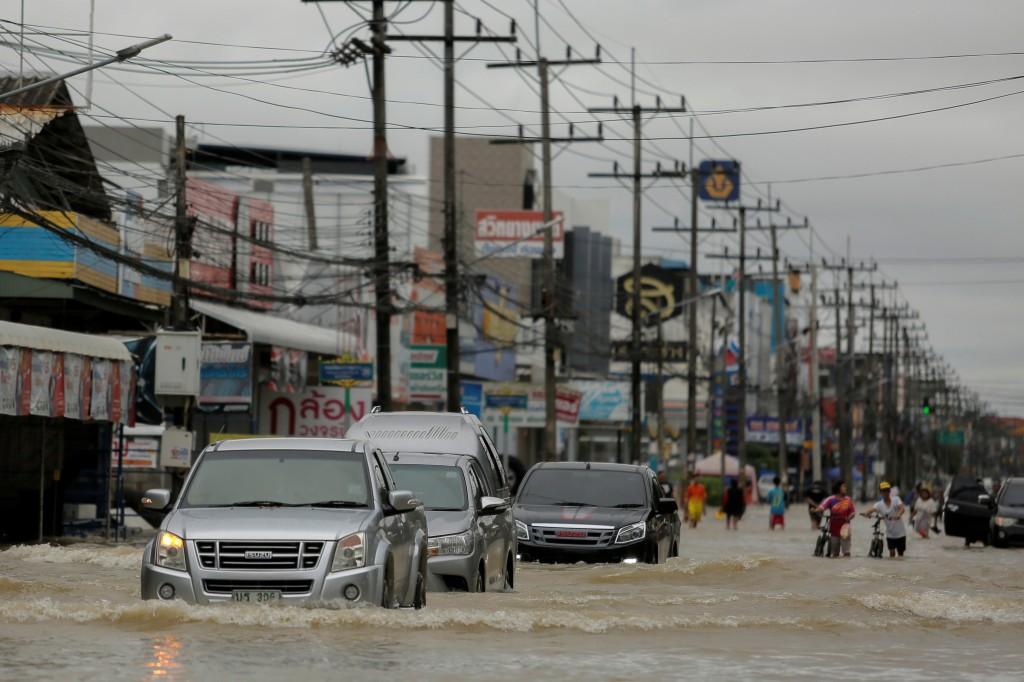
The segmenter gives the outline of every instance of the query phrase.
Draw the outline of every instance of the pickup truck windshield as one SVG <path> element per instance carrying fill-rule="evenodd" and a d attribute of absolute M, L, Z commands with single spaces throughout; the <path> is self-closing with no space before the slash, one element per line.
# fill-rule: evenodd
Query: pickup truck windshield
<path fill-rule="evenodd" d="M 275 450 L 214 452 L 204 456 L 193 476 L 183 497 L 182 507 L 265 506 L 299 506 L 352 507 L 368 506 L 371 502 L 365 455 L 352 453 Z"/>
<path fill-rule="evenodd" d="M 1020 507 L 1024 506 L 1024 484 L 1021 483 L 1005 484 L 1004 486 L 1000 504 L 1011 507 Z"/>
<path fill-rule="evenodd" d="M 517 504 L 528 505 L 583 506 L 630 508 L 647 506 L 644 479 L 640 474 L 628 471 L 614 471 L 591 469 L 538 469 L 528 477 L 518 495 Z"/>
<path fill-rule="evenodd" d="M 448 510 L 453 511 L 464 511 L 467 507 L 467 496 L 465 479 L 459 467 L 449 466 L 392 463 L 390 468 L 398 488 L 413 491 L 424 504 L 425 510 L 432 511 Z"/>

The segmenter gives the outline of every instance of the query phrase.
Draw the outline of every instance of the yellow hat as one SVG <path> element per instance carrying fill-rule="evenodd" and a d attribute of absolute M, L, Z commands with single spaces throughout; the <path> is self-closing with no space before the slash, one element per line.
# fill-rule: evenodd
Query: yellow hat
<path fill-rule="evenodd" d="M 882 481 L 879 486 L 880 491 L 881 490 L 888 490 L 892 487 L 890 483 L 886 481 Z"/>

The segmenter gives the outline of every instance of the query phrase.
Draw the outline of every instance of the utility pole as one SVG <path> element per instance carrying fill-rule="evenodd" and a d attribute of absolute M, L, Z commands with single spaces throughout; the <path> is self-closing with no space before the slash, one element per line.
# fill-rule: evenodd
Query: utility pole
<path fill-rule="evenodd" d="M 192 254 L 192 236 L 194 229 L 194 222 L 187 214 L 187 172 L 185 119 L 184 115 L 176 115 L 175 181 L 176 202 L 175 221 L 175 265 L 174 294 L 170 311 L 171 317 L 170 321 L 172 329 L 181 331 L 189 328 L 189 294 L 190 262 Z"/>
<path fill-rule="evenodd" d="M 459 297 L 460 285 L 459 265 L 458 214 L 456 206 L 455 110 L 455 65 L 458 60 L 455 55 L 455 43 L 509 43 L 517 41 L 514 21 L 509 36 L 486 36 L 482 34 L 482 24 L 478 22 L 476 35 L 455 35 L 454 0 L 443 0 L 444 10 L 444 34 L 440 36 L 430 35 L 391 35 L 389 41 L 442 42 L 444 47 L 443 67 L 444 79 L 443 195 L 444 229 L 443 239 L 445 296 L 446 344 L 447 409 L 452 412 L 458 412 L 461 406 L 460 387 Z"/>
<path fill-rule="evenodd" d="M 759 200 L 756 205 L 722 206 L 713 207 L 728 210 L 737 210 L 739 215 L 739 251 L 737 281 L 739 320 L 739 331 L 738 404 L 738 440 L 737 450 L 739 462 L 739 479 L 742 487 L 746 482 L 746 445 L 747 391 L 748 380 L 747 376 L 746 321 L 746 264 L 748 260 L 768 260 L 772 257 L 762 256 L 759 249 L 753 257 L 746 254 L 747 211 L 775 213 L 781 211 L 781 202 L 777 202 L 773 205 L 765 205 Z M 723 254 L 710 254 L 708 258 L 732 259 L 726 250 Z M 754 229 L 767 229 L 758 224 Z"/>
<path fill-rule="evenodd" d="M 690 234 L 690 258 L 691 266 L 688 276 L 688 298 L 696 298 L 699 292 L 698 261 L 698 235 L 702 233 L 723 234 L 738 232 L 735 220 L 732 229 L 718 227 L 716 219 L 712 219 L 710 227 L 699 227 L 698 222 L 698 183 L 700 179 L 699 169 L 691 167 L 689 174 L 692 186 L 690 228 L 681 228 L 679 219 L 675 217 L 673 227 L 652 227 L 653 232 L 672 232 L 679 234 L 688 230 Z M 688 313 L 687 375 L 688 383 L 687 428 L 687 467 L 692 466 L 696 456 L 697 384 L 700 379 L 697 374 L 697 319 L 698 309 L 695 305 Z M 709 385 L 706 407 L 708 440 L 710 442 L 711 415 L 710 413 L 711 393 L 714 383 L 713 376 Z M 714 334 L 712 330 L 712 353 L 714 353 Z M 713 310 L 717 303 L 717 297 L 712 302 Z M 712 363 L 709 375 L 715 370 Z M 707 447 L 710 455 L 710 444 Z"/>
<path fill-rule="evenodd" d="M 307 243 L 310 251 L 318 250 L 314 195 L 311 158 L 307 156 L 302 158 L 303 190 L 307 227 Z"/>
<path fill-rule="evenodd" d="M 391 410 L 391 349 L 390 345 L 392 306 L 390 286 L 390 261 L 388 206 L 388 150 L 386 132 L 385 56 L 390 50 L 386 44 L 386 18 L 384 12 L 384 0 L 372 0 L 372 62 L 373 79 L 372 86 L 374 142 L 373 146 L 374 162 L 374 217 L 376 337 L 377 355 L 378 388 L 377 402 L 384 411 Z"/>
<path fill-rule="evenodd" d="M 811 274 L 810 350 L 811 354 L 810 363 L 810 390 L 812 429 L 812 482 L 822 481 L 821 438 L 821 414 L 819 369 L 817 304 L 818 300 L 818 268 L 813 262 L 810 266 Z"/>
<path fill-rule="evenodd" d="M 600 177 L 632 180 L 633 202 L 633 271 L 630 309 L 631 313 L 631 395 L 632 405 L 631 424 L 632 456 L 637 461 L 642 461 L 641 447 L 642 443 L 641 384 L 642 339 L 641 334 L 642 201 L 642 180 L 646 178 L 680 178 L 686 175 L 683 165 L 677 162 L 675 169 L 663 171 L 659 164 L 654 173 L 645 174 L 642 170 L 642 140 L 643 118 L 645 113 L 686 113 L 685 99 L 681 98 L 680 107 L 663 107 L 659 97 L 653 108 L 639 105 L 636 99 L 635 76 L 635 48 L 631 53 L 631 107 L 621 107 L 616 97 L 612 107 L 595 107 L 587 110 L 594 114 L 630 115 L 633 129 L 633 168 L 630 174 L 620 173 L 617 162 L 612 173 L 590 173 L 588 177 Z M 696 351 L 692 347 L 687 349 L 688 354 Z"/>
<path fill-rule="evenodd" d="M 664 399 L 664 349 L 663 318 L 658 314 L 657 327 L 657 416 L 658 421 L 657 428 L 657 443 L 658 459 L 666 468 L 669 459 L 665 452 L 664 442 L 665 424 Z M 697 301 L 693 301 L 693 307 L 695 310 Z M 690 353 L 691 358 L 696 353 Z M 692 308 L 689 314 L 693 314 Z"/>
<path fill-rule="evenodd" d="M 495 144 L 507 144 L 540 143 L 542 150 L 542 202 L 545 227 L 544 236 L 544 280 L 542 300 L 545 335 L 544 353 L 545 369 L 545 460 L 557 460 L 556 381 L 555 351 L 558 344 L 557 318 L 558 308 L 556 265 L 554 254 L 554 222 L 552 168 L 552 144 L 603 140 L 600 130 L 597 137 L 576 137 L 571 125 L 568 138 L 554 138 L 551 131 L 549 94 L 551 78 L 550 67 L 557 66 L 567 67 L 584 64 L 600 64 L 599 47 L 593 59 L 573 58 L 570 47 L 564 60 L 551 60 L 539 55 L 535 60 L 522 60 L 518 49 L 515 62 L 488 64 L 488 68 L 537 68 L 540 85 L 541 111 L 541 138 L 524 138 L 491 140 Z M 564 224 L 561 228 L 564 236 Z"/>

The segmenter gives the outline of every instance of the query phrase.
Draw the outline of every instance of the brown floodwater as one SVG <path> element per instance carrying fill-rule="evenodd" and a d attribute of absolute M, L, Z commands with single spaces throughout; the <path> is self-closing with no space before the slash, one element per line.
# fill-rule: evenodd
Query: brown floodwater
<path fill-rule="evenodd" d="M 1024 551 L 970 548 L 950 538 L 909 539 L 908 557 L 897 561 L 866 559 L 871 527 L 863 518 L 855 522 L 852 560 L 813 559 L 814 537 L 805 514 L 792 510 L 786 532 L 769 533 L 764 510 L 755 510 L 734 534 L 713 518 L 682 536 L 681 557 L 662 565 L 520 565 L 516 593 L 432 594 L 424 611 L 231 605 L 202 607 L 140 600 L 138 581 L 141 547 L 120 545 L 16 546 L 0 553 L 0 679 L 140 680 L 145 679 L 363 679 L 391 672 L 413 680 L 524 677 L 528 679 L 734 679 L 838 676 L 889 679 L 1020 679 L 1024 669 Z"/>

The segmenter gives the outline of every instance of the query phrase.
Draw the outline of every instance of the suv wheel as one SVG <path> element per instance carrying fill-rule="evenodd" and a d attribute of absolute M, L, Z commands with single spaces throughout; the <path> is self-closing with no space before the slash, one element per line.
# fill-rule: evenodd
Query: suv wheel
<path fill-rule="evenodd" d="M 514 581 L 515 561 L 512 555 L 510 553 L 507 558 L 504 579 L 503 591 L 508 592 L 514 591 Z"/>
<path fill-rule="evenodd" d="M 413 608 L 417 610 L 424 608 L 426 605 L 427 600 L 426 579 L 422 570 L 417 573 L 416 588 L 416 592 L 413 604 Z"/>
<path fill-rule="evenodd" d="M 390 558 L 385 569 L 382 589 L 381 604 L 382 608 L 394 608 L 393 593 L 393 587 L 394 583 L 393 574 Z"/>

